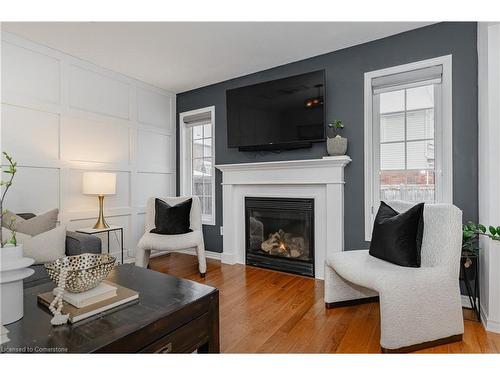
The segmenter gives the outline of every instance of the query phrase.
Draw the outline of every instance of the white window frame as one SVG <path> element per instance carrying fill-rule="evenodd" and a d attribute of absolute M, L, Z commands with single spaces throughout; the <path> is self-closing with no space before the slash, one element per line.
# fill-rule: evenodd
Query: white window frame
<path fill-rule="evenodd" d="M 207 225 L 216 225 L 215 190 L 215 167 L 214 169 L 215 161 L 215 106 L 211 106 L 185 112 L 179 114 L 180 149 L 180 189 L 181 195 L 188 196 L 193 195 L 192 188 L 192 128 L 187 127 L 184 121 L 184 117 L 209 112 L 211 113 L 212 139 L 212 169 L 213 167 L 211 182 L 213 187 L 212 196 L 212 215 L 210 216 L 202 215 L 202 224 Z"/>
<path fill-rule="evenodd" d="M 372 80 L 379 77 L 435 66 L 442 65 L 442 81 L 440 87 L 434 92 L 437 103 L 435 117 L 435 189 L 436 202 L 443 203 L 453 203 L 452 133 L 452 54 L 439 57 L 364 73 L 364 174 L 365 210 L 365 240 L 370 242 L 373 223 L 380 201 L 379 175 L 380 169 L 380 152 L 379 148 L 380 128 L 374 129 L 374 116 L 378 115 L 378 109 L 374 102 L 378 96 L 373 96 Z"/>

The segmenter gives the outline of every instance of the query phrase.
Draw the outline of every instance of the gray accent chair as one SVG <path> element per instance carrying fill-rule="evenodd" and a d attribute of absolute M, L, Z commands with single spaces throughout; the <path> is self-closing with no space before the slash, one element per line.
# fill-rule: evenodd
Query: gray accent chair
<path fill-rule="evenodd" d="M 84 253 L 88 253 L 101 254 L 101 240 L 97 236 L 69 231 L 66 231 L 66 256 L 78 255 Z M 28 288 L 34 286 L 50 281 L 50 279 L 45 269 L 43 264 L 38 264 L 30 267 L 35 270 L 34 274 L 24 280 L 24 288 Z M 36 216 L 34 213 L 22 213 L 17 216 L 19 216 L 27 220 Z"/>

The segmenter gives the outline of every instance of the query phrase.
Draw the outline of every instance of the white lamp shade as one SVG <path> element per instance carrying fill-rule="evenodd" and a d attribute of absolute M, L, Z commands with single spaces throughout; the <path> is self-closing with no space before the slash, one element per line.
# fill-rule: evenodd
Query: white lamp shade
<path fill-rule="evenodd" d="M 100 172 L 84 172 L 82 180 L 82 193 L 92 195 L 111 195 L 116 193 L 116 173 Z"/>

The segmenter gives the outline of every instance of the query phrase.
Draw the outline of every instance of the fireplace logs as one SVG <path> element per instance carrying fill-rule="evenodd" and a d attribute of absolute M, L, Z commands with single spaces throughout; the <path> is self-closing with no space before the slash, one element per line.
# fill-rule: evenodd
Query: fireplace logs
<path fill-rule="evenodd" d="M 303 253 L 305 245 L 304 238 L 302 237 L 293 237 L 292 233 L 288 233 L 281 229 L 278 230 L 280 231 L 269 234 L 268 239 L 261 243 L 261 248 L 263 251 L 272 255 L 277 255 L 287 257 L 296 258 L 300 257 Z"/>

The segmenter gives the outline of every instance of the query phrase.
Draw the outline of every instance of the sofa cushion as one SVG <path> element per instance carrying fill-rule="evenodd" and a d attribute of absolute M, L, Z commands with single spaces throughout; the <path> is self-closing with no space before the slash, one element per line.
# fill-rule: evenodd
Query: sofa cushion
<path fill-rule="evenodd" d="M 166 251 L 171 251 L 189 249 L 194 248 L 200 245 L 200 240 L 202 237 L 199 231 L 193 231 L 185 234 L 173 235 L 168 236 L 168 241 L 165 240 L 165 236 L 163 235 L 151 233 L 146 233 L 142 236 L 137 245 L 139 249 L 147 250 Z"/>
<path fill-rule="evenodd" d="M 34 217 L 26 219 L 9 211 L 6 212 L 3 219 L 3 227 L 9 227 L 12 222 L 12 226 L 16 231 L 17 233 L 21 233 L 26 234 L 32 236 L 36 236 L 44 232 L 54 229 L 57 225 L 59 209 L 54 209 Z"/>
<path fill-rule="evenodd" d="M 419 267 L 421 268 L 399 266 L 394 264 L 374 257 L 370 255 L 368 250 L 353 250 L 334 253 L 327 257 L 326 264 L 334 269 L 336 273 L 346 280 L 357 285 L 382 293 L 387 290 L 391 290 L 408 285 L 412 285 L 418 289 L 419 280 L 431 278 L 443 271 L 435 267 Z"/>
<path fill-rule="evenodd" d="M 401 266 L 410 267 L 420 267 L 421 263 L 421 252 L 424 222 L 423 219 L 424 203 L 420 203 L 414 206 L 405 212 L 399 213 L 384 202 L 381 202 L 379 209 L 375 218 L 369 252 L 369 254 L 375 257 Z"/>
<path fill-rule="evenodd" d="M 173 206 L 158 198 L 155 198 L 155 228 L 150 231 L 150 233 L 165 235 L 172 235 L 185 234 L 192 231 L 190 228 L 190 216 L 192 203 L 192 199 L 190 198 Z"/>
<path fill-rule="evenodd" d="M 65 256 L 66 229 L 64 226 L 60 226 L 35 236 L 31 236 L 21 233 L 17 233 L 17 243 L 23 245 L 23 250 L 24 256 L 35 260 L 35 264 L 41 264 L 52 261 Z"/>

